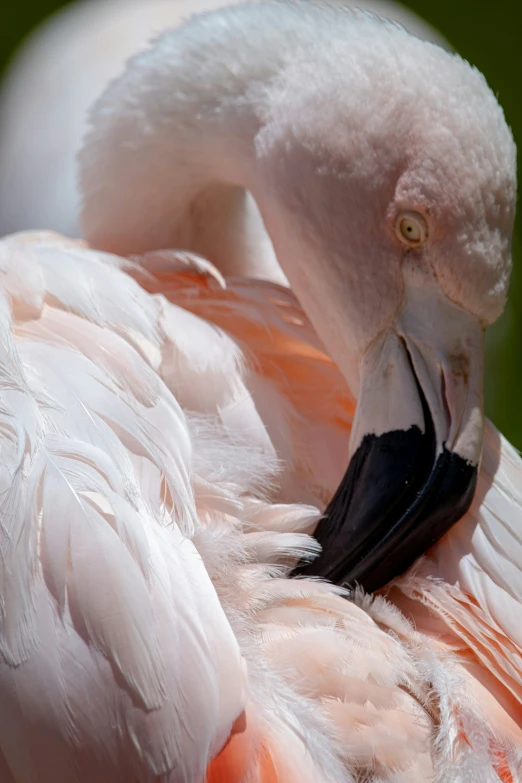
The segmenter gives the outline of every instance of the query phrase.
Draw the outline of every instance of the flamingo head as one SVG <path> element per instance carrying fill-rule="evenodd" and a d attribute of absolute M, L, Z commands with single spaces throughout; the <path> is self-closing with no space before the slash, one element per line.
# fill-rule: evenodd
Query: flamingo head
<path fill-rule="evenodd" d="M 307 3 L 253 3 L 202 16 L 160 38 L 152 49 L 132 62 L 126 74 L 110 88 L 94 112 L 94 129 L 82 155 L 85 236 L 101 248 L 129 253 L 176 245 L 207 252 L 212 261 L 230 254 L 239 221 L 224 219 L 238 199 L 218 198 L 237 187 L 249 189 L 256 200 L 280 263 L 302 306 L 357 398 L 348 469 L 316 532 L 323 553 L 302 572 L 318 574 L 340 582 L 358 582 L 374 590 L 405 569 L 465 513 L 472 501 L 482 449 L 484 331 L 504 309 L 510 271 L 510 249 L 516 191 L 514 142 L 499 105 L 481 74 L 459 57 L 375 17 Z"/>
<path fill-rule="evenodd" d="M 302 304 L 358 399 L 351 439 L 349 468 L 316 533 L 323 548 L 320 558 L 300 571 L 345 583 L 359 582 L 372 591 L 405 569 L 466 512 L 473 498 L 482 446 L 484 332 L 504 309 L 511 265 L 511 240 L 516 192 L 514 143 L 503 113 L 482 75 L 457 56 L 413 37 L 393 26 L 361 18 L 342 48 L 332 44 L 308 62 L 298 62 L 283 72 L 267 94 L 264 124 L 256 140 L 259 175 L 263 183 L 260 205 L 283 267 Z"/>

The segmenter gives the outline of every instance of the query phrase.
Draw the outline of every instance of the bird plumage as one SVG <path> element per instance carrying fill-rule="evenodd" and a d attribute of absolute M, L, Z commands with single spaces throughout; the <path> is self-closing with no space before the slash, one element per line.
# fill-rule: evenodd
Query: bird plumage
<path fill-rule="evenodd" d="M 342 478 L 367 389 L 354 383 L 349 358 L 329 336 L 338 333 L 362 367 L 368 358 L 357 344 L 358 320 L 372 296 L 385 307 L 393 297 L 381 279 L 389 279 L 437 311 L 442 305 L 457 338 L 476 353 L 454 350 L 443 392 L 426 383 L 433 352 L 444 367 L 446 345 L 428 341 L 451 330 L 446 322 L 415 342 L 409 364 L 389 362 L 383 376 L 394 377 L 395 387 L 376 387 L 384 413 L 408 414 L 397 393 L 405 379 L 427 388 L 422 426 L 447 432 L 456 411 L 469 423 L 455 401 L 480 350 L 475 304 L 483 318 L 500 307 L 505 294 L 514 186 L 512 139 L 490 91 L 468 66 L 428 46 L 424 67 L 439 57 L 449 70 L 471 86 L 471 124 L 487 164 L 471 178 L 459 183 L 463 213 L 451 213 L 453 191 L 437 191 L 439 170 L 433 168 L 424 197 L 437 209 L 425 212 L 427 258 L 438 249 L 436 275 L 418 246 L 414 251 L 375 217 L 369 235 L 379 253 L 348 257 L 336 271 L 343 291 L 347 273 L 365 301 L 350 300 L 355 334 L 346 328 L 346 302 L 338 309 L 327 262 L 318 275 L 317 234 L 306 234 L 302 257 L 290 254 L 276 207 L 283 204 L 290 238 L 311 204 L 321 218 L 321 190 L 301 188 L 316 161 L 318 132 L 297 113 L 287 140 L 314 131 L 302 180 L 283 155 L 277 160 L 286 191 L 253 189 L 273 228 L 278 259 L 294 274 L 304 301 L 278 283 L 228 275 L 194 253 L 160 249 L 187 217 L 188 250 L 202 250 L 191 230 L 208 214 L 209 198 L 194 205 L 186 192 L 184 209 L 171 218 L 161 193 L 183 196 L 169 175 L 126 192 L 125 176 L 163 174 L 172 137 L 162 121 L 180 118 L 161 98 L 170 68 L 155 56 L 171 48 L 168 35 L 153 53 L 135 61 L 129 82 L 142 88 L 148 114 L 123 79 L 96 108 L 92 136 L 82 156 L 87 235 L 99 248 L 51 234 L 16 234 L 0 242 L 0 442 L 3 486 L 0 495 L 0 770 L 6 783 L 357 783 L 456 782 L 512 783 L 521 777 L 520 631 L 515 622 L 522 595 L 518 543 L 520 458 L 488 423 L 477 493 L 469 512 L 408 571 L 376 597 L 313 579 L 288 579 L 297 562 L 318 560 L 317 523 Z M 430 123 L 429 145 L 406 149 L 384 146 L 400 158 L 376 180 L 364 176 L 363 159 L 375 162 L 386 130 L 377 122 L 361 157 L 331 157 L 316 177 L 338 173 L 339 196 L 351 196 L 352 176 L 374 194 L 400 177 L 402 199 L 422 184 L 437 151 Z M 400 62 L 408 45 L 421 58 L 426 46 L 375 20 L 315 8 L 302 17 L 286 5 L 286 34 L 303 19 L 352 24 L 359 57 L 372 29 Z M 227 29 L 244 35 L 245 7 L 189 25 L 186 44 L 196 51 L 198 23 L 220 54 Z M 459 101 L 450 102 L 449 121 L 440 118 L 438 142 L 449 156 L 473 153 L 457 144 L 468 126 Z M 254 154 L 274 153 L 287 125 L 269 123 L 284 104 L 272 82 L 264 129 Z M 364 250 L 368 237 L 350 214 L 335 222 L 322 239 L 350 240 Z M 347 134 L 337 134 L 332 112 L 320 156 L 344 149 Z M 398 101 L 417 109 L 410 88 L 419 83 L 420 66 L 410 78 L 406 67 Z M 473 449 L 481 447 L 480 399 L 470 414 Z M 302 307 L 317 294 L 304 286 L 305 275 L 323 295 L 323 312 Z M 459 274 L 458 255 L 481 270 L 474 281 Z M 278 63 L 260 62 L 249 48 L 245 59 L 266 74 Z M 221 94 L 212 92 L 218 125 L 228 104 Z M 416 113 L 417 142 L 426 141 L 421 120 L 435 102 Z M 301 50 L 317 29 L 298 28 L 295 39 Z M 452 223 L 437 222 L 438 210 L 458 216 L 456 240 Z M 241 78 L 220 60 L 226 88 Z M 250 21 L 275 19 L 274 12 L 255 7 Z M 208 147 L 192 144 L 198 164 L 208 162 Z M 463 300 L 446 301 L 439 279 Z M 403 343 L 418 326 L 412 319 L 401 331 Z M 330 319 L 321 342 L 312 326 Z M 160 77 L 147 82 L 147 60 Z M 106 252 L 121 243 L 124 257 Z M 201 115 L 183 115 L 200 128 Z M 214 220 L 212 230 L 233 234 Z M 262 173 L 273 176 L 274 157 Z"/>
<path fill-rule="evenodd" d="M 0 746 L 14 782 L 129 780 L 199 781 L 208 762 L 217 754 L 209 780 L 230 780 L 231 761 L 219 772 L 220 749 L 244 708 L 251 728 L 246 766 L 262 782 L 273 764 L 275 780 L 346 781 L 368 775 L 383 781 L 453 780 L 495 780 L 501 758 L 516 780 L 518 758 L 520 653 L 510 601 L 521 599 L 520 569 L 511 575 L 508 599 L 493 567 L 499 563 L 498 545 L 491 540 L 480 571 L 469 554 L 458 553 L 453 580 L 446 551 L 462 546 L 470 526 L 484 538 L 497 503 L 509 492 L 521 460 L 505 444 L 499 461 L 500 436 L 490 426 L 480 484 L 491 484 L 467 517 L 429 554 L 420 574 L 409 574 L 392 586 L 389 598 L 340 599 L 338 589 L 316 582 L 284 579 L 290 563 L 316 549 L 309 535 L 319 514 L 314 507 L 279 503 L 302 494 L 314 474 L 308 493 L 319 501 L 333 491 L 331 471 L 314 471 L 314 441 L 333 443 L 334 475 L 343 472 L 341 441 L 347 442 L 353 400 L 340 374 L 323 350 L 291 293 L 272 284 L 232 279 L 225 289 L 215 269 L 176 252 L 129 262 L 50 235 L 21 235 L 2 241 L 3 358 L 3 582 Z M 502 514 L 502 528 L 515 537 L 520 504 L 511 496 L 512 511 Z M 295 458 L 278 461 L 275 443 L 281 430 L 296 434 L 286 441 Z M 487 586 L 463 585 L 461 574 L 467 562 Z M 254 400 L 262 382 L 264 398 L 278 403 L 262 417 Z M 332 402 L 322 409 L 312 403 L 324 392 Z"/>
<path fill-rule="evenodd" d="M 110 81 L 120 75 L 128 58 L 147 46 L 151 38 L 195 14 L 232 4 L 223 0 L 81 0 L 65 7 L 32 32 L 14 57 L 3 80 L 0 95 L 0 234 L 29 229 L 51 229 L 69 236 L 80 236 L 79 216 L 80 196 L 77 188 L 75 159 L 87 129 L 88 110 Z M 355 5 L 397 20 L 417 36 L 448 46 L 440 34 L 407 8 L 390 0 L 365 0 Z"/>

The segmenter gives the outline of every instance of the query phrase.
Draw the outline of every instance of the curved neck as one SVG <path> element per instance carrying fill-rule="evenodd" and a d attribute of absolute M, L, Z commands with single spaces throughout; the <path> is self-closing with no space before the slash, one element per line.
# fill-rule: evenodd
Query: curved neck
<path fill-rule="evenodd" d="M 128 256 L 166 247 L 201 252 L 226 275 L 250 275 L 286 282 L 259 216 L 261 212 L 280 264 L 305 312 L 354 391 L 358 383 L 358 359 L 364 336 L 353 313 L 359 313 L 364 279 L 347 261 L 346 203 L 350 204 L 355 222 L 366 223 L 357 177 L 353 176 L 347 197 L 347 179 L 339 176 L 331 161 L 345 154 L 346 127 L 331 110 L 330 86 L 338 59 L 346 50 L 348 37 L 358 41 L 359 32 L 352 28 L 351 15 L 311 4 L 261 3 L 228 8 L 199 17 L 161 37 L 150 50 L 135 58 L 125 73 L 107 91 L 94 109 L 91 132 L 81 155 L 81 181 L 84 198 L 83 224 L 86 238 L 96 247 Z M 309 96 L 325 97 L 310 113 L 306 107 Z M 342 71 L 342 95 L 351 96 L 346 80 L 349 64 Z M 377 22 L 367 19 L 366 37 L 370 40 Z M 349 116 L 353 106 L 349 102 L 340 117 Z M 259 209 L 257 213 L 245 191 L 250 191 Z M 324 122 L 329 128 L 329 146 L 324 139 Z M 369 255 L 359 246 L 359 257 Z"/>
<path fill-rule="evenodd" d="M 268 278 L 283 284 L 287 281 L 277 262 L 259 212 L 251 195 L 255 135 L 259 129 L 262 98 L 265 88 L 281 67 L 281 56 L 261 57 L 258 50 L 264 41 L 256 40 L 256 52 L 242 52 L 241 73 L 231 73 L 230 50 L 236 48 L 230 38 L 238 36 L 237 20 L 247 9 L 226 9 L 219 14 L 229 23 L 229 35 L 215 36 L 215 15 L 198 17 L 181 28 L 163 35 L 151 50 L 137 57 L 122 78 L 113 84 L 93 110 L 92 129 L 80 157 L 84 205 L 82 221 L 86 239 L 96 247 L 128 256 L 162 248 L 177 248 L 197 252 L 208 258 L 226 275 L 243 275 Z M 273 26 L 269 26 L 265 43 L 274 52 L 285 50 L 281 43 L 273 40 Z M 255 25 L 250 8 L 244 19 Z M 206 39 L 213 35 L 211 47 Z"/>

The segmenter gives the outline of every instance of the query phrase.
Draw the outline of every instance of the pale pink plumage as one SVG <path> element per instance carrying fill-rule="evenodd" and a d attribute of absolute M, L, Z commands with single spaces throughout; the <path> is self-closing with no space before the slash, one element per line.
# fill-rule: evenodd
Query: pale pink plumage
<path fill-rule="evenodd" d="M 313 558 L 319 548 L 311 533 L 344 472 L 355 408 L 346 353 L 342 376 L 291 291 L 272 282 L 223 275 L 230 246 L 229 266 L 241 270 L 241 236 L 232 242 L 233 210 L 243 202 L 211 187 L 202 203 L 190 192 L 217 147 L 216 168 L 229 160 L 185 103 L 213 104 L 212 85 L 202 78 L 196 95 L 190 78 L 179 93 L 176 119 L 187 135 L 177 144 L 156 91 L 171 74 L 159 55 L 168 56 L 172 41 L 166 36 L 155 53 L 136 61 L 128 93 L 119 84 L 98 107 L 94 131 L 83 157 L 87 233 L 102 246 L 129 244 L 126 258 L 51 234 L 18 234 L 0 242 L 0 442 L 3 485 L 0 500 L 0 781 L 8 783 L 395 783 L 513 783 L 521 778 L 521 638 L 516 619 L 522 598 L 519 540 L 521 459 L 488 424 L 479 485 L 472 510 L 410 570 L 374 598 L 313 580 L 285 578 L 298 558 Z M 498 251 L 481 270 L 483 284 L 466 292 L 492 313 L 500 308 L 504 289 L 490 282 L 507 273 L 513 147 L 500 112 L 476 74 L 459 63 L 460 89 L 488 102 L 485 126 L 477 122 L 476 144 L 490 152 L 487 128 L 501 133 L 496 165 L 488 157 L 483 181 L 491 174 L 506 201 L 494 238 Z M 257 191 L 283 254 L 310 303 L 303 268 L 316 287 L 328 283 L 329 265 L 315 268 L 288 250 L 277 200 Z M 202 225 L 230 242 L 214 250 L 224 258 L 221 270 L 195 254 L 155 249 L 157 237 L 185 234 L 192 249 L 201 240 L 193 226 Z M 399 62 L 404 46 L 419 54 L 423 46 L 392 28 L 361 17 L 361 40 L 346 27 L 360 58 L 368 32 L 384 29 L 383 41 Z M 287 35 L 261 7 L 215 16 L 233 36 L 247 23 L 267 22 L 266 41 Z M 273 154 L 291 116 L 278 116 L 285 93 L 275 91 L 269 130 L 255 148 Z M 313 10 L 296 37 L 298 50 L 318 28 L 353 18 Z M 196 26 L 189 26 L 186 40 L 203 78 L 217 75 L 213 60 L 203 61 Z M 281 171 L 299 190 L 282 192 L 294 206 L 313 168 Z M 259 79 L 275 64 L 246 48 L 244 65 Z M 141 185 L 131 165 L 158 177 L 139 189 L 116 192 L 126 177 Z M 343 164 L 344 136 L 333 121 L 328 127 L 336 164 Z M 456 266 L 440 268 L 453 293 L 465 282 Z M 228 47 L 208 20 L 201 24 L 218 55 Z M 176 188 L 162 152 L 177 149 Z M 230 98 L 241 80 L 222 62 Z M 326 166 L 325 194 L 334 193 L 337 169 Z M 120 143 L 133 134 L 149 157 L 133 157 L 134 146 Z M 337 353 L 349 336 L 331 320 Z M 489 201 L 484 201 L 482 237 L 490 241 Z M 134 103 L 134 88 L 144 89 L 152 110 Z M 163 196 L 178 198 L 179 211 L 172 218 L 169 203 L 154 204 Z M 296 11 L 285 5 L 288 30 L 298 29 Z M 477 250 L 460 242 L 464 265 Z M 439 50 L 428 48 L 425 65 L 438 62 Z M 174 46 L 173 68 L 188 63 Z M 316 112 L 303 127 L 307 133 L 321 119 Z M 345 47 L 331 36 L 333 58 Z M 209 146 L 194 144 L 194 126 Z M 132 256 L 140 242 L 154 251 Z M 468 120 L 456 111 L 458 133 Z M 424 290 L 410 263 L 416 292 Z M 383 123 L 372 115 L 377 140 Z M 364 199 L 350 201 L 356 215 Z M 364 247 L 365 232 L 351 234 Z M 455 60 L 442 60 L 450 75 Z M 140 80 L 147 67 L 156 78 Z M 263 270 L 263 253 L 254 262 Z"/>
<path fill-rule="evenodd" d="M 341 473 L 353 402 L 340 374 L 324 353 L 292 294 L 272 284 L 233 280 L 223 289 L 217 271 L 173 253 L 129 263 L 50 235 L 18 235 L 2 242 L 4 495 L 2 499 L 4 584 L 3 590 L 0 747 L 15 782 L 135 780 L 198 781 L 245 707 L 249 731 L 236 734 L 247 745 L 246 764 L 258 781 L 357 780 L 361 774 L 385 781 L 454 780 L 495 780 L 501 764 L 517 779 L 520 691 L 516 683 L 507 705 L 505 677 L 520 674 L 520 646 L 501 614 L 504 592 L 493 572 L 500 553 L 491 546 L 482 570 L 486 588 L 466 594 L 476 611 L 465 607 L 466 639 L 450 619 L 442 627 L 444 613 L 462 605 L 450 584 L 409 574 L 392 586 L 390 596 L 415 621 L 417 631 L 384 599 L 346 601 L 324 584 L 284 580 L 285 562 L 315 548 L 307 535 L 318 515 L 312 507 L 278 505 L 307 491 L 320 502 L 331 494 L 335 480 L 314 470 L 313 437 L 332 444 L 333 474 Z M 436 569 L 437 556 L 474 526 L 476 537 L 486 531 L 495 506 L 509 488 L 509 472 L 521 470 L 519 459 L 510 451 L 497 467 L 495 482 L 477 506 L 426 558 Z M 300 447 L 280 471 L 274 446 L 283 425 Z M 492 429 L 486 444 L 485 472 L 495 458 L 500 438 Z M 261 418 L 254 399 L 261 382 L 272 405 Z M 520 505 L 511 497 L 513 512 L 502 515 L 503 527 L 513 535 Z M 515 570 L 510 581 L 510 594 L 520 601 L 522 578 Z M 208 780 L 233 781 L 230 758 L 222 778 L 211 768 Z M 417 600 L 433 603 L 436 612 L 429 617 Z M 458 567 L 477 556 L 472 544 Z M 241 665 L 231 627 L 246 663 Z M 234 759 L 245 750 L 236 739 Z M 476 684 L 487 676 L 485 694 Z M 328 393 L 329 406 L 315 404 Z"/>
<path fill-rule="evenodd" d="M 195 14 L 232 4 L 232 0 L 81 0 L 68 6 L 38 27 L 26 41 L 8 69 L 0 93 L 0 235 L 15 231 L 31 229 L 51 229 L 72 236 L 80 236 L 79 218 L 80 198 L 77 187 L 75 158 L 81 146 L 87 127 L 87 111 L 109 82 L 120 74 L 128 58 L 145 47 L 151 38 Z M 362 0 L 362 2 L 331 0 L 332 4 L 355 5 L 399 21 L 414 34 L 447 46 L 441 35 L 407 8 L 391 0 Z"/>

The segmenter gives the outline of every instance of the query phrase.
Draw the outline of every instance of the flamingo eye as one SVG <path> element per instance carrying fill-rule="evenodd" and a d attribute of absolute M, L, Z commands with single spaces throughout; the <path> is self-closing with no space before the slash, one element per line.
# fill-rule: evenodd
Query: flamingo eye
<path fill-rule="evenodd" d="M 423 244 L 427 238 L 428 234 L 428 229 L 427 224 L 422 214 L 411 212 L 401 213 L 396 220 L 395 229 L 398 239 L 403 243 L 412 246 L 419 246 Z"/>

